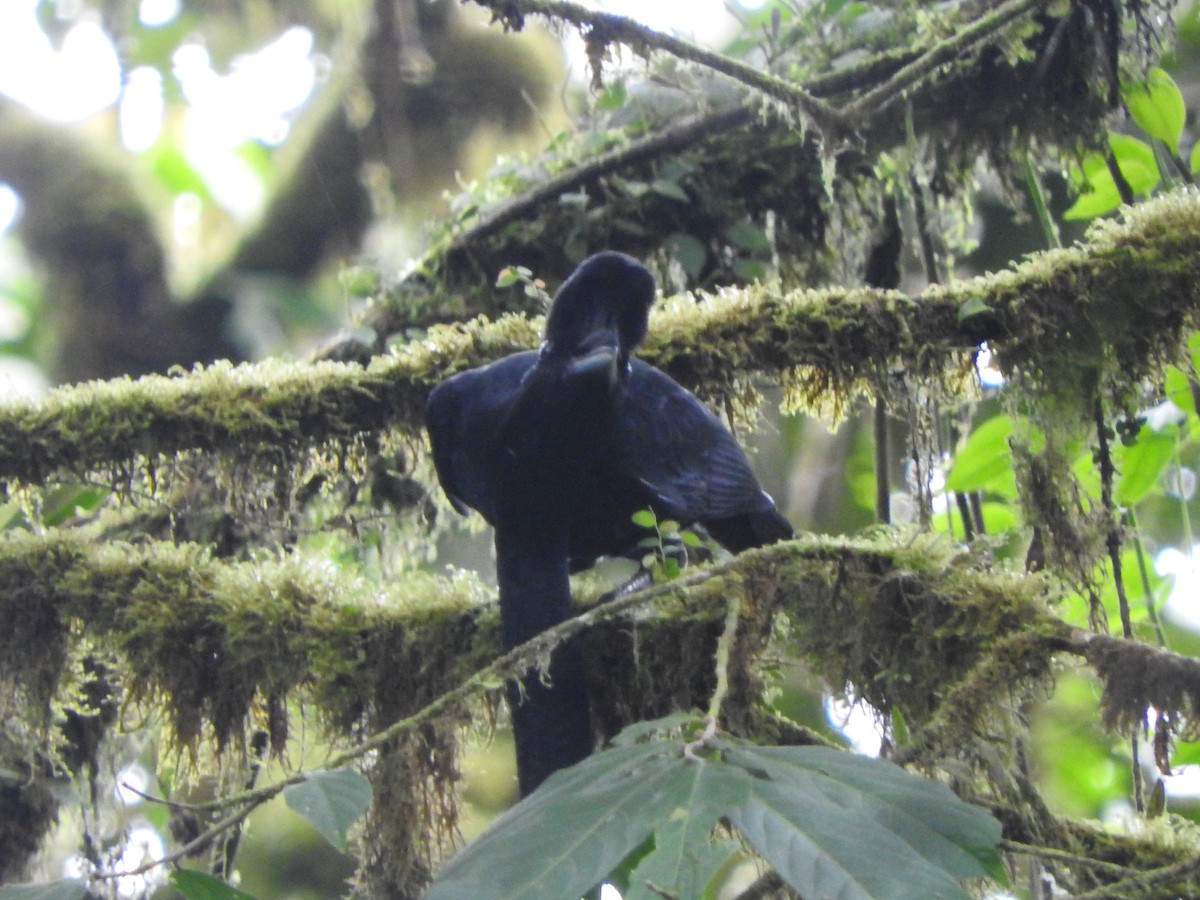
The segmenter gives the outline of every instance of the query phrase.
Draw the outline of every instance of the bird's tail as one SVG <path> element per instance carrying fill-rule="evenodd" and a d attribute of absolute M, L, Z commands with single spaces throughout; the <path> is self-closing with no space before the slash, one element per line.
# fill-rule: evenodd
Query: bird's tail
<path fill-rule="evenodd" d="M 581 650 L 577 639 L 568 640 L 556 648 L 545 673 L 531 668 L 520 678 L 505 685 L 511 712 L 516 749 L 518 777 L 521 795 L 525 797 L 555 771 L 572 765 L 589 755 L 593 746 L 589 701 Z M 545 536 L 531 536 L 521 541 L 508 540 L 497 530 L 497 571 L 500 591 L 502 639 L 505 649 L 511 649 L 571 616 L 571 603 L 565 548 L 544 547 Z"/>

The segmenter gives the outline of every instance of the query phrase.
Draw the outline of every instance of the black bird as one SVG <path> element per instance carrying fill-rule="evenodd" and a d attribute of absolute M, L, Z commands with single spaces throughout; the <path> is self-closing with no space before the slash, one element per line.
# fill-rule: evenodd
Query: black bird
<path fill-rule="evenodd" d="M 427 402 L 426 417 L 437 475 L 452 503 L 462 514 L 474 507 L 495 529 L 503 646 L 511 648 L 571 616 L 568 572 L 586 568 L 601 556 L 627 553 L 645 533 L 630 520 L 635 511 L 650 507 L 660 519 L 700 524 L 722 545 L 734 552 L 790 537 L 793 531 L 759 484 L 731 434 L 697 398 L 659 370 L 629 355 L 644 337 L 655 289 L 652 276 L 640 263 L 622 253 L 602 252 L 586 259 L 562 285 L 553 301 L 540 350 L 514 354 L 488 365 L 455 375 L 435 388 Z M 521 793 L 526 796 L 548 775 L 587 756 L 592 748 L 590 717 L 579 649 L 571 641 L 555 650 L 546 680 L 531 671 L 519 683 L 509 683 Z"/>

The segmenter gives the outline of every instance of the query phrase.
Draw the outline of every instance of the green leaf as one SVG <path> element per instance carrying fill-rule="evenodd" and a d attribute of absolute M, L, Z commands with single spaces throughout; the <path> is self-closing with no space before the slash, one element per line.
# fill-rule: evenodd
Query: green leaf
<path fill-rule="evenodd" d="M 662 569 L 664 574 L 668 580 L 673 580 L 677 578 L 682 574 L 682 570 L 678 561 L 672 557 L 663 557 L 662 564 Z"/>
<path fill-rule="evenodd" d="M 635 525 L 645 528 L 657 528 L 657 519 L 655 513 L 649 509 L 643 509 L 635 512 L 631 515 L 631 519 Z"/>
<path fill-rule="evenodd" d="M 670 896 L 701 897 L 715 873 L 731 859 L 732 846 L 712 840 L 713 825 L 726 817 L 790 884 L 806 896 L 836 896 L 848 899 L 968 897 L 956 879 L 989 875 L 1003 882 L 1005 875 L 996 850 L 1001 826 L 985 811 L 962 802 L 943 785 L 914 776 L 891 764 L 827 748 L 759 747 L 724 737 L 714 739 L 703 759 L 687 759 L 680 739 L 627 744 L 597 753 L 577 765 L 554 774 L 528 798 L 499 817 L 488 830 L 447 864 L 426 895 L 426 900 L 486 897 L 496 900 L 556 900 L 578 897 L 602 881 L 654 833 L 654 849 L 637 863 L 630 882 L 630 898 L 646 897 L 656 888 Z M 658 731 L 660 723 L 639 723 L 640 735 Z"/>
<path fill-rule="evenodd" d="M 769 257 L 771 253 L 771 244 L 765 232 L 761 229 L 747 222 L 738 222 L 724 229 L 723 234 L 726 240 L 735 247 L 758 257 Z"/>
<path fill-rule="evenodd" d="M 486 897 L 490 900 L 557 900 L 579 896 L 602 881 L 632 851 L 642 844 L 656 827 L 666 820 L 686 791 L 686 780 L 679 745 L 654 742 L 605 750 L 551 776 L 534 793 L 496 819 L 486 831 L 447 864 L 425 895 L 425 900 L 459 900 L 471 897 Z"/>
<path fill-rule="evenodd" d="M 698 534 L 690 530 L 686 530 L 680 533 L 680 541 L 686 546 L 696 548 L 703 546 L 703 541 Z"/>
<path fill-rule="evenodd" d="M 653 737 L 661 738 L 670 732 L 696 731 L 704 726 L 704 719 L 697 713 L 677 712 L 658 719 L 631 723 L 612 738 L 612 747 L 630 746 Z"/>
<path fill-rule="evenodd" d="M 740 846 L 732 839 L 710 840 L 712 822 L 705 816 L 689 815 L 687 810 L 681 808 L 677 815 L 656 831 L 654 849 L 642 859 L 630 875 L 628 889 L 623 893 L 624 900 L 662 900 L 663 896 L 700 899 L 713 896 L 711 889 L 732 861 L 742 857 Z"/>
<path fill-rule="evenodd" d="M 1120 445 L 1116 448 L 1115 463 L 1119 475 L 1114 491 L 1114 499 L 1120 506 L 1129 507 L 1140 501 L 1155 488 L 1163 472 L 1174 456 L 1178 441 L 1178 427 L 1170 426 L 1159 431 L 1143 426 L 1138 432 L 1133 444 L 1128 446 Z"/>
<path fill-rule="evenodd" d="M 1108 141 L 1115 160 L 1134 194 L 1143 194 L 1157 186 L 1160 177 L 1153 149 L 1149 144 L 1132 136 L 1109 132 Z M 1108 174 L 1109 170 L 1106 163 L 1103 170 Z"/>
<path fill-rule="evenodd" d="M 1079 168 L 1071 167 L 1071 177 L 1083 192 L 1071 207 L 1064 212 L 1063 219 L 1078 220 L 1092 218 L 1113 211 L 1121 205 L 1122 200 L 1103 153 L 1086 154 Z M 1134 194 L 1143 194 L 1158 185 L 1159 174 L 1152 147 L 1139 139 L 1110 132 L 1108 138 L 1113 155 L 1124 177 Z"/>
<path fill-rule="evenodd" d="M 1144 81 L 1123 85 L 1121 91 L 1127 108 L 1132 118 L 1145 133 L 1164 142 L 1174 156 L 1179 153 L 1179 139 L 1185 123 L 1186 111 L 1182 94 L 1171 76 L 1161 68 L 1155 67 L 1149 70 Z"/>
<path fill-rule="evenodd" d="M 338 850 L 344 850 L 347 830 L 368 810 L 372 795 L 370 784 L 364 776 L 351 768 L 311 773 L 302 783 L 286 787 L 283 793 L 289 807 L 304 818 Z"/>
<path fill-rule="evenodd" d="M 1193 146 L 1189 156 L 1189 169 L 1192 174 L 1200 174 L 1200 141 L 1196 141 Z"/>
<path fill-rule="evenodd" d="M 196 870 L 178 869 L 171 873 L 170 880 L 173 886 L 188 900 L 254 900 L 253 896 L 234 888 L 222 880 Z"/>
<path fill-rule="evenodd" d="M 992 310 L 983 299 L 976 297 L 971 297 L 960 305 L 957 315 L 957 320 L 959 324 L 971 317 L 986 313 L 991 313 Z"/>
<path fill-rule="evenodd" d="M 698 278 L 703 270 L 707 257 L 707 252 L 703 243 L 694 236 L 680 232 L 675 232 L 667 237 L 664 243 L 664 247 L 671 256 L 679 262 L 690 279 L 694 280 Z"/>
<path fill-rule="evenodd" d="M 675 182 L 663 179 L 657 179 L 649 184 L 650 191 L 664 197 L 686 203 L 691 202 L 691 198 L 683 188 Z"/>
<path fill-rule="evenodd" d="M 741 259 L 734 262 L 733 267 L 734 275 L 741 281 L 747 282 L 762 281 L 767 275 L 767 266 L 763 261 L 752 259 Z"/>
<path fill-rule="evenodd" d="M 207 183 L 204 178 L 191 163 L 178 145 L 161 140 L 143 154 L 143 158 L 149 165 L 151 171 L 157 180 L 173 195 L 191 193 L 204 200 L 212 199 Z"/>
<path fill-rule="evenodd" d="M 961 492 L 992 489 L 1009 496 L 1009 486 L 1012 481 L 1012 496 L 1016 496 L 1012 464 L 1012 452 L 1008 441 L 1013 429 L 1012 419 L 1007 414 L 1000 414 L 989 419 L 974 429 L 961 449 L 956 453 L 946 480 L 946 490 Z"/>
<path fill-rule="evenodd" d="M 962 802 L 944 785 L 915 776 L 889 763 L 827 748 L 807 747 L 756 747 L 719 740 L 715 743 L 729 761 L 755 773 L 748 801 L 728 813 L 728 819 L 745 839 L 774 866 L 779 875 L 804 896 L 834 896 L 848 900 L 970 897 L 956 879 L 990 875 L 1000 881 L 1006 878 L 996 847 L 1001 825 L 984 810 Z"/>
<path fill-rule="evenodd" d="M 89 894 L 85 882 L 72 879 L 67 879 L 43 884 L 8 885 L 0 887 L 0 900 L 81 900 Z"/>
<path fill-rule="evenodd" d="M 610 111 L 619 108 L 627 101 L 627 90 L 623 79 L 609 80 L 605 88 L 596 99 L 596 107 L 601 110 Z"/>
<path fill-rule="evenodd" d="M 668 519 L 660 522 L 658 526 L 660 531 L 665 534 L 672 535 L 678 532 L 681 526 L 678 521 Z"/>
<path fill-rule="evenodd" d="M 510 287 L 514 285 L 522 279 L 517 268 L 512 266 L 508 266 L 501 270 L 496 279 L 494 286 L 499 289 Z"/>

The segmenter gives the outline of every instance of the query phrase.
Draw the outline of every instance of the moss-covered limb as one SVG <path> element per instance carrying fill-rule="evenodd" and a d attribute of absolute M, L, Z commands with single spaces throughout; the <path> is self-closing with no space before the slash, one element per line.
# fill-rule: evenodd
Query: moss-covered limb
<path fill-rule="evenodd" d="M 1145 821 L 1137 831 L 1116 831 L 1097 822 L 1059 818 L 1061 846 L 1029 841 L 1010 829 L 1009 824 L 1020 819 L 1021 811 L 996 808 L 996 813 L 1005 825 L 1005 839 L 1000 847 L 1008 853 L 1037 858 L 1064 885 L 1071 886 L 1073 896 L 1095 898 L 1163 898 L 1195 895 L 1197 862 L 1200 858 L 1200 835 L 1191 823 L 1169 816 Z"/>
<path fill-rule="evenodd" d="M 1100 223 L 1082 245 L 1035 255 L 1005 272 L 931 287 L 916 297 L 865 288 L 783 292 L 769 285 L 668 300 L 654 313 L 643 357 L 705 395 L 736 397 L 747 379 L 763 375 L 784 383 L 791 403 L 843 401 L 862 388 L 885 389 L 895 367 L 948 384 L 970 371 L 971 354 L 980 341 L 988 341 L 1005 371 L 1026 374 L 1026 386 L 1061 395 L 1068 409 L 1087 402 L 1081 385 L 1095 381 L 1098 361 L 1108 359 L 1123 383 L 1135 384 L 1175 354 L 1181 334 L 1200 314 L 1200 193 L 1183 190 L 1130 208 L 1122 220 Z M 451 373 L 536 345 L 540 323 L 513 316 L 435 330 L 364 367 L 341 363 L 218 364 L 181 375 L 85 384 L 59 390 L 39 402 L 0 407 L 0 477 L 29 483 L 192 450 L 221 453 L 243 459 L 269 454 L 275 458 L 390 428 L 419 433 L 427 389 Z"/>
<path fill-rule="evenodd" d="M 436 343 L 414 342 L 394 355 L 376 358 L 368 367 L 347 363 L 293 363 L 273 361 L 235 366 L 222 362 L 174 377 L 159 376 L 86 383 L 53 391 L 44 401 L 11 403 L 0 411 L 6 430 L 0 442 L 0 477 L 36 483 L 56 475 L 82 475 L 102 467 L 198 450 L 247 460 L 266 455 L 276 460 L 332 442 L 350 443 L 356 435 L 400 427 L 414 433 L 422 426 L 424 398 L 430 386 L 453 371 L 482 363 L 536 343 L 536 328 L 525 320 L 509 319 L 486 326 L 442 330 Z"/>
<path fill-rule="evenodd" d="M 338 577 L 326 569 L 293 559 L 267 563 L 223 563 L 196 546 L 97 544 L 78 532 L 51 532 L 46 535 L 12 534 L 0 541 L 0 617 L 5 623 L 0 661 L 22 660 L 24 671 L 3 673 L 22 684 L 28 678 L 52 691 L 62 674 L 66 645 L 81 634 L 125 659 L 124 684 L 133 697 L 161 701 L 181 741 L 192 742 L 207 724 L 219 743 L 239 731 L 255 704 L 301 691 L 315 698 L 328 723 L 346 729 L 371 713 L 379 697 L 396 697 L 415 710 L 477 668 L 495 645 L 475 615 L 485 595 L 478 582 L 466 576 L 450 579 L 415 573 L 378 585 Z M 273 721 L 275 747 L 286 740 L 286 718 Z"/>
<path fill-rule="evenodd" d="M 946 756 L 974 759 L 973 745 L 987 743 L 996 702 L 1047 680 L 1054 655 L 1067 651 L 1091 657 L 1104 679 L 1144 682 L 1124 688 L 1128 708 L 1149 702 L 1167 707 L 1179 693 L 1157 685 L 1163 677 L 1187 684 L 1198 682 L 1200 664 L 1127 641 L 1112 641 L 1066 627 L 1046 607 L 1054 584 L 1041 577 L 997 570 L 986 555 L 974 555 L 933 537 L 891 531 L 860 538 L 807 536 L 757 551 L 589 610 L 500 659 L 489 613 L 479 614 L 484 593 L 476 581 L 411 574 L 381 586 L 350 581 L 296 560 L 253 564 L 216 562 L 201 548 L 160 544 L 96 546 L 84 533 L 52 532 L 45 535 L 11 534 L 0 540 L 0 661 L 21 660 L 22 672 L 6 668 L 4 681 L 56 684 L 67 644 L 83 638 L 126 659 L 125 684 L 135 699 L 162 704 L 181 739 L 232 736 L 266 698 L 307 697 L 337 735 L 366 725 L 375 736 L 333 761 L 339 765 L 382 747 L 406 757 L 409 738 L 424 740 L 459 721 L 464 705 L 512 672 L 547 657 L 551 646 L 584 628 L 594 699 L 604 731 L 677 708 L 702 708 L 713 697 L 713 651 L 732 592 L 744 598 L 721 723 L 743 733 L 755 733 L 746 673 L 761 658 L 763 629 L 785 617 L 787 639 L 832 685 L 848 685 L 879 709 L 902 709 L 921 750 L 907 761 L 930 767 Z M 1110 849 L 1080 846 L 1058 822 L 1053 847 L 1139 869 L 1178 864 L 1179 856 L 1130 861 Z M 1046 844 L 1046 834 L 1028 832 L 1027 815 L 1014 813 L 1011 839 Z M 742 659 L 743 635 L 756 629 L 749 660 Z M 438 764 L 439 780 L 452 769 L 453 748 Z M 1112 664 L 1115 659 L 1139 661 L 1148 651 L 1154 658 L 1142 666 Z M 1162 673 L 1156 663 L 1169 657 L 1174 668 Z M 427 808 L 450 809 L 441 797 Z"/>
<path fill-rule="evenodd" d="M 495 652 L 494 636 L 477 614 L 486 594 L 475 580 L 414 573 L 379 585 L 347 580 L 296 559 L 266 563 L 225 563 L 194 546 L 93 544 L 84 533 L 55 531 L 43 536 L 15 533 L 0 540 L 0 578 L 5 676 L 43 686 L 43 704 L 57 683 L 75 627 L 127 658 L 127 685 L 135 695 L 163 697 L 182 739 L 192 741 L 210 723 L 219 737 L 233 733 L 257 699 L 313 691 L 332 724 L 350 727 L 382 696 L 404 698 L 386 721 L 411 715 L 482 668 Z M 585 628 L 594 628 L 593 651 L 620 655 L 622 620 L 635 612 L 647 630 L 640 641 L 656 641 L 652 620 L 667 628 L 718 629 L 730 590 L 746 591 L 746 620 L 765 620 L 781 612 L 793 622 L 793 643 L 833 685 L 854 685 L 856 694 L 881 709 L 900 706 L 915 728 L 972 720 L 996 691 L 1046 676 L 1052 655 L 1065 651 L 1087 657 L 1103 680 L 1109 720 L 1122 728 L 1135 724 L 1148 704 L 1194 719 L 1200 712 L 1200 663 L 1162 650 L 1070 629 L 1047 611 L 1045 579 L 992 569 L 987 561 L 936 539 L 886 532 L 871 539 L 807 537 L 743 554 L 727 563 L 591 609 L 499 661 L 482 680 L 494 680 L 546 656 L 556 643 Z M 711 647 L 685 666 L 677 654 L 645 654 L 646 659 L 665 659 L 687 679 L 711 680 Z M 604 666 L 611 674 L 639 666 Z"/>

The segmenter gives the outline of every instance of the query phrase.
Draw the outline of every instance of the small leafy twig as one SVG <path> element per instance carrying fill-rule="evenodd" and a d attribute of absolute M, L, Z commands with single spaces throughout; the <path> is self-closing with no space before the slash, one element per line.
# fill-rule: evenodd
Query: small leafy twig
<path fill-rule="evenodd" d="M 697 548 L 702 546 L 703 542 L 695 532 L 689 529 L 681 529 L 680 523 L 672 520 L 659 520 L 653 509 L 647 508 L 635 512 L 631 517 L 632 521 L 640 527 L 651 530 L 655 533 L 638 542 L 638 546 L 648 549 L 652 552 L 642 559 L 642 565 L 658 580 L 673 580 L 680 576 L 683 568 L 689 563 L 687 548 Z M 667 541 L 677 542 L 683 546 L 683 565 L 667 551 Z"/>

